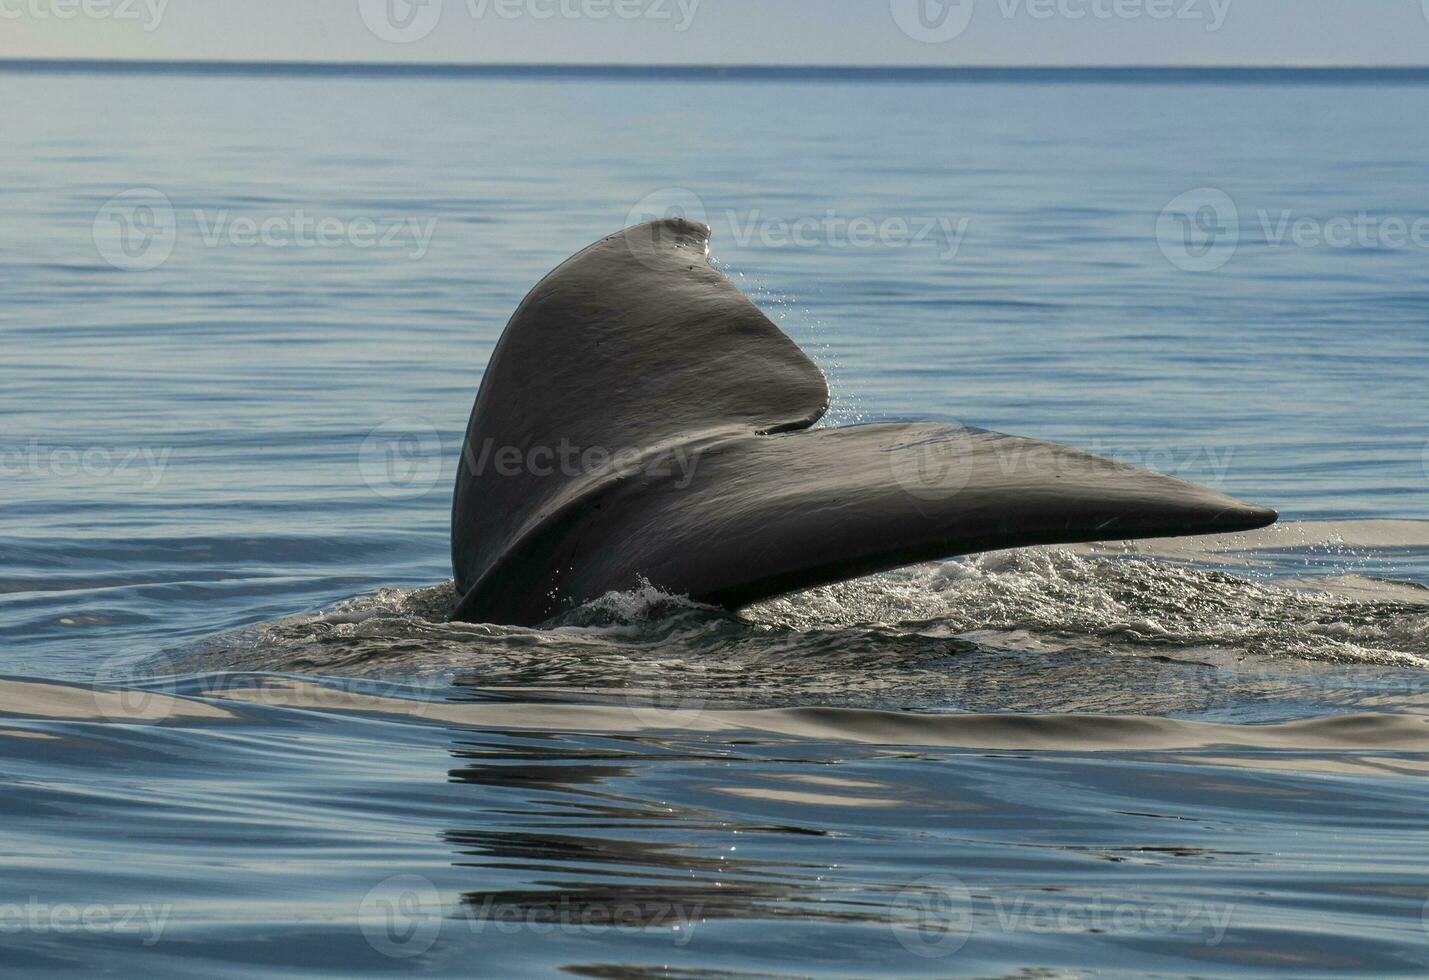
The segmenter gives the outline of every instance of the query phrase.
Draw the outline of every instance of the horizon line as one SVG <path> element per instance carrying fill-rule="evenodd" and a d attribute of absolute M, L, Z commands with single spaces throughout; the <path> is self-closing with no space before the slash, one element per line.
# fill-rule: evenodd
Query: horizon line
<path fill-rule="evenodd" d="M 1242 80 L 1325 81 L 1429 81 L 1429 65 L 1157 65 L 1145 64 L 1071 65 L 976 65 L 707 63 L 493 62 L 407 62 L 210 59 L 0 58 L 0 71 L 48 73 L 100 73 L 282 76 L 325 75 L 423 76 L 639 78 L 643 77 L 751 80 L 803 79 L 812 80 L 958 80 L 1077 79 L 1089 81 L 1130 81 L 1148 79 L 1191 81 Z"/>

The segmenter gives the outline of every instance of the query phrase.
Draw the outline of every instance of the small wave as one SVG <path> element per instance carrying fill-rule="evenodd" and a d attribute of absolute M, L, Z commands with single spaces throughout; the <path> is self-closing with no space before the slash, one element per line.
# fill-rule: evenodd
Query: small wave
<path fill-rule="evenodd" d="M 578 627 L 623 626 L 662 623 L 693 612 L 697 616 L 719 615 L 721 610 L 662 590 L 642 578 L 637 589 L 624 592 L 610 592 L 558 617 L 551 625 L 556 628 L 573 626 Z"/>
<path fill-rule="evenodd" d="M 926 566 L 864 582 L 844 583 L 757 606 L 748 615 L 795 629 L 841 621 L 918 621 L 935 631 L 989 641 L 1024 634 L 1055 646 L 1095 644 L 1110 652 L 1137 654 L 1179 649 L 1220 652 L 1269 660 L 1304 659 L 1336 663 L 1429 667 L 1429 603 L 1368 597 L 1390 592 L 1403 596 L 1402 584 L 1355 576 L 1291 585 L 1256 580 L 1217 570 L 1138 558 L 1087 557 L 1062 549 L 1030 549 L 997 553 L 939 566 Z"/>
<path fill-rule="evenodd" d="M 1154 558 L 1155 546 L 1021 549 L 908 568 L 786 596 L 730 614 L 662 591 L 649 584 L 583 604 L 542 629 L 447 622 L 456 595 L 451 582 L 418 590 L 382 589 L 317 612 L 266 623 L 164 654 L 155 670 L 174 673 L 230 670 L 450 679 L 469 688 L 516 697 L 657 702 L 692 698 L 726 707 L 810 704 L 950 710 L 1056 710 L 1160 714 L 1289 701 L 1361 706 L 1385 704 L 1385 684 L 1365 682 L 1364 672 L 1394 672 L 1401 704 L 1417 702 L 1429 662 L 1429 591 L 1414 583 L 1343 571 L 1358 561 L 1340 550 L 1316 552 L 1325 566 L 1314 576 L 1309 549 L 1258 554 L 1243 540 L 1234 556 L 1214 540 L 1193 556 L 1181 542 L 1173 556 Z"/>

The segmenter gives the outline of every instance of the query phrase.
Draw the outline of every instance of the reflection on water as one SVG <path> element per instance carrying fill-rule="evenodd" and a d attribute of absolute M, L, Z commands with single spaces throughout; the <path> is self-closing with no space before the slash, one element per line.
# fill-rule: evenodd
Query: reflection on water
<path fill-rule="evenodd" d="M 4 728 L 47 737 L 6 740 L 9 787 L 1 804 L 7 887 L 47 915 L 71 906 L 137 910 L 129 925 L 7 935 L 8 962 L 183 973 L 198 958 L 222 974 L 286 962 L 316 947 L 348 972 L 398 972 L 417 960 L 435 975 L 522 974 L 560 969 L 586 976 L 695 975 L 1004 973 L 1015 967 L 1163 972 L 1169 955 L 1192 975 L 1333 966 L 1359 973 L 1424 971 L 1422 815 L 1429 802 L 1429 730 L 1420 719 L 1368 716 L 1277 726 L 1202 726 L 1173 720 L 944 715 L 945 741 L 998 737 L 1005 748 L 929 744 L 927 716 L 884 713 L 874 722 L 867 714 L 749 711 L 735 728 L 578 730 L 580 705 L 474 701 L 455 689 L 426 706 L 294 678 L 249 675 L 216 700 L 221 684 L 196 677 L 173 686 L 180 699 L 205 691 L 206 713 L 181 709 L 150 725 L 64 717 L 40 704 L 32 685 L 6 699 Z M 85 833 L 100 822 L 122 834 Z"/>

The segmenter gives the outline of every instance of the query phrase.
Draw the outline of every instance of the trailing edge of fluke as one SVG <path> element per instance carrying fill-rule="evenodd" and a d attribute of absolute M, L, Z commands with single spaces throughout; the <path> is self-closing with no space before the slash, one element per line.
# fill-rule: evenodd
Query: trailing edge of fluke
<path fill-rule="evenodd" d="M 915 562 L 1015 546 L 1242 531 L 1274 523 L 1277 513 L 1178 479 L 1116 463 L 1069 447 L 941 423 L 883 424 L 811 429 L 830 403 L 827 382 L 813 362 L 707 260 L 708 227 L 672 218 L 630 228 L 587 247 L 540 280 L 515 311 L 489 361 L 470 418 L 452 506 L 452 561 L 459 601 L 454 620 L 535 626 L 576 604 L 648 581 L 671 593 L 726 607 Z"/>

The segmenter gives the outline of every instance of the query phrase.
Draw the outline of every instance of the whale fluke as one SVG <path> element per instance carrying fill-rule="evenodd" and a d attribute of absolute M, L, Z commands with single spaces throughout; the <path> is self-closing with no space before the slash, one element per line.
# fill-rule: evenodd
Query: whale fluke
<path fill-rule="evenodd" d="M 573 605 L 647 581 L 672 592 L 729 608 L 814 585 L 932 559 L 1015 546 L 1239 531 L 1274 523 L 1277 514 L 1200 486 L 1056 444 L 936 423 L 881 424 L 809 430 L 828 408 L 828 384 L 812 361 L 706 260 L 709 228 L 679 218 L 629 228 L 574 255 L 539 282 L 515 311 L 489 361 L 469 422 L 452 505 L 452 561 L 459 600 L 454 620 L 536 626 Z"/>

